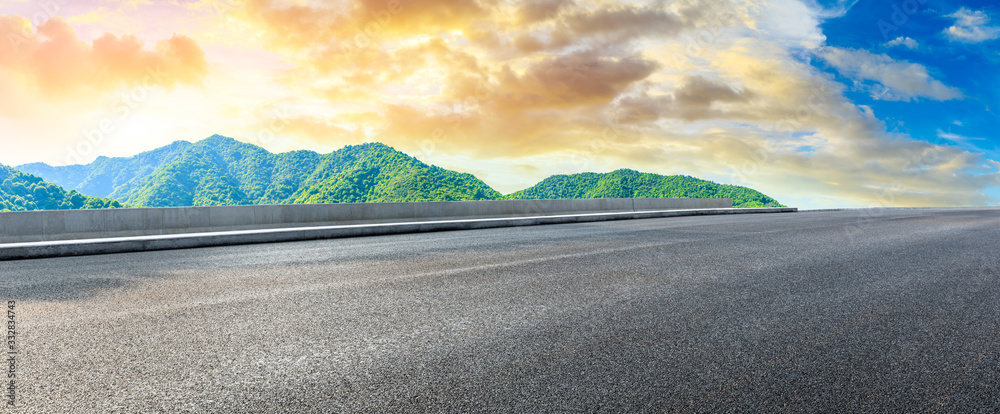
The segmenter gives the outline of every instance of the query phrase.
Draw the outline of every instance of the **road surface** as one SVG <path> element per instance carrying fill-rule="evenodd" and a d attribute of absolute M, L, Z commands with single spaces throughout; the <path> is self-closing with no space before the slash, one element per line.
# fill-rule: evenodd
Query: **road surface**
<path fill-rule="evenodd" d="M 997 412 L 1000 398 L 1000 209 L 905 209 L 669 218 L 434 233 L 23 261 L 0 263 L 0 300 L 14 302 L 16 356 L 16 412 L 822 412 Z M 1 413 L 10 411 L 6 378 Z"/>

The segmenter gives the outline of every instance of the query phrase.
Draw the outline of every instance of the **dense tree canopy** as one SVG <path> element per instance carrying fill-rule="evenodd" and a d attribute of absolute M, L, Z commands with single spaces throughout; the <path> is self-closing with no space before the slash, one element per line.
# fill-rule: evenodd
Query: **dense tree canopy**
<path fill-rule="evenodd" d="M 530 188 L 510 194 L 507 199 L 561 199 L 584 198 L 732 198 L 734 207 L 743 208 L 781 206 L 777 201 L 755 190 L 744 187 L 720 184 L 687 176 L 676 175 L 668 176 L 639 172 L 627 169 L 622 169 L 605 174 L 591 173 L 552 176 Z"/>
<path fill-rule="evenodd" d="M 90 196 L 121 199 L 119 195 L 127 193 L 144 179 L 191 147 L 194 144 L 184 141 L 177 141 L 170 145 L 129 157 L 110 158 L 101 156 L 90 164 L 53 167 L 42 163 L 27 164 L 16 167 L 17 170 L 42 177 L 47 181 L 55 183 L 67 189 L 71 189 Z"/>
<path fill-rule="evenodd" d="M 45 182 L 42 178 L 28 174 L 0 165 L 0 211 L 55 210 L 78 209 L 109 208 L 121 207 L 120 203 L 116 201 L 86 196 L 74 190 L 68 191 L 53 183 Z"/>
<path fill-rule="evenodd" d="M 471 174 L 460 173 L 429 165 L 380 143 L 349 146 L 325 155 L 309 151 L 297 151 L 279 154 L 273 154 L 257 146 L 220 136 L 214 136 L 194 144 L 128 188 L 114 190 L 113 196 L 131 205 L 144 206 L 195 206 L 304 203 L 387 202 L 398 201 L 441 201 L 498 199 L 503 196 Z"/>

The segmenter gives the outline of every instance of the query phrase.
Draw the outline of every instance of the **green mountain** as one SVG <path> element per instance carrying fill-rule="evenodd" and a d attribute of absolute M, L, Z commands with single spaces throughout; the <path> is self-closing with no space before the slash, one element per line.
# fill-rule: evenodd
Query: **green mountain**
<path fill-rule="evenodd" d="M 113 158 L 101 157 L 91 164 L 56 167 L 40 164 L 29 164 L 19 168 L 76 191 L 115 199 L 124 204 L 140 207 L 321 203 L 577 198 L 680 197 L 732 198 L 736 207 L 754 207 L 780 205 L 774 199 L 749 188 L 718 184 L 686 176 L 665 176 L 622 170 L 604 174 L 588 173 L 552 176 L 528 189 L 504 196 L 471 174 L 452 171 L 427 164 L 383 144 L 373 143 L 345 147 L 326 155 L 306 150 L 275 154 L 254 145 L 217 135 L 195 143 L 181 141 L 133 157 Z"/>
<path fill-rule="evenodd" d="M 0 165 L 0 211 L 55 210 L 78 209 L 111 208 L 123 207 L 117 201 L 85 196 L 74 190 L 68 191 L 57 185 L 49 182 L 45 182 L 42 178 L 16 170 L 6 166 Z"/>
<path fill-rule="evenodd" d="M 166 146 L 130 157 L 118 158 L 98 157 L 92 164 L 54 167 L 41 163 L 25 164 L 15 168 L 20 171 L 43 177 L 47 180 L 66 188 L 98 197 L 118 198 L 116 192 L 123 194 L 129 191 L 157 169 L 171 161 L 194 144 L 184 141 L 178 141 Z"/>
<path fill-rule="evenodd" d="M 113 189 L 111 196 L 130 205 L 153 207 L 301 203 L 387 202 L 392 201 L 441 201 L 499 199 L 501 195 L 471 174 L 456 172 L 425 164 L 384 144 L 374 143 L 346 147 L 326 155 L 308 151 L 297 151 L 279 154 L 273 154 L 257 146 L 217 135 L 191 145 L 171 160 L 132 185 Z"/>
<path fill-rule="evenodd" d="M 460 173 L 429 165 L 380 143 L 369 143 L 345 148 L 324 156 L 318 168 L 289 199 L 294 203 L 428 201 L 491 200 L 501 199 L 502 195 L 471 174 Z"/>
<path fill-rule="evenodd" d="M 783 206 L 775 200 L 755 190 L 744 187 L 720 184 L 687 176 L 678 175 L 666 176 L 648 173 L 643 173 L 628 169 L 621 169 L 608 173 L 587 173 L 551 176 L 530 188 L 507 195 L 506 199 L 564 199 L 587 198 L 731 198 L 736 208 Z"/>

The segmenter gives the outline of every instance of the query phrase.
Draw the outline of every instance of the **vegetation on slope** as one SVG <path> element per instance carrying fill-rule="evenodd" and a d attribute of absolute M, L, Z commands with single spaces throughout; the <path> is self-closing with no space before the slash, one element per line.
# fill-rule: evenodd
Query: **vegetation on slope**
<path fill-rule="evenodd" d="M 548 178 L 530 188 L 507 195 L 506 199 L 563 199 L 586 198 L 732 198 L 734 207 L 741 208 L 783 206 L 775 200 L 755 190 L 744 187 L 720 184 L 687 176 L 678 175 L 668 176 L 639 172 L 627 169 L 621 169 L 608 173 L 585 173 L 569 175 L 556 175 Z"/>
<path fill-rule="evenodd" d="M 185 141 L 177 141 L 169 145 L 133 156 L 116 158 L 100 157 L 90 164 L 53 167 L 42 163 L 27 164 L 16 167 L 17 170 L 42 177 L 49 181 L 68 189 L 76 190 L 81 193 L 99 197 L 120 198 L 119 196 L 128 192 L 144 179 L 194 145 Z"/>
<path fill-rule="evenodd" d="M 500 199 L 502 195 L 471 174 L 460 173 L 429 165 L 380 143 L 370 143 L 361 145 L 349 146 L 325 156 L 316 171 L 292 197 L 290 201 L 296 203 L 364 202 L 491 200 Z"/>
<path fill-rule="evenodd" d="M 459 173 L 428 165 L 383 144 L 373 143 L 346 147 L 324 156 L 310 151 L 298 151 L 280 154 L 273 154 L 259 147 L 220 136 L 214 136 L 195 144 L 124 194 L 114 193 L 129 204 L 144 206 L 193 206 L 262 204 L 472 200 L 497 199 L 503 196 L 470 174 Z"/>
<path fill-rule="evenodd" d="M 74 190 L 68 192 L 58 185 L 44 181 L 39 177 L 21 172 L 0 164 L 0 211 L 56 210 L 77 209 L 112 208 L 122 207 L 120 203 L 116 201 L 86 196 Z"/>
<path fill-rule="evenodd" d="M 203 206 L 216 205 L 241 205 L 250 204 L 248 197 L 239 187 L 240 183 L 226 174 L 223 168 L 213 160 L 191 152 L 186 152 L 145 179 L 136 187 L 123 196 L 128 204 L 147 207 Z"/>

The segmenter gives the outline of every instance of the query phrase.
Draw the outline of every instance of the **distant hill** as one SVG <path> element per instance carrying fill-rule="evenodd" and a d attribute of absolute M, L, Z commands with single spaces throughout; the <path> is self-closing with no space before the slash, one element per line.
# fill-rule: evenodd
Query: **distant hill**
<path fill-rule="evenodd" d="M 17 170 L 42 177 L 49 181 L 66 188 L 97 197 L 105 197 L 118 198 L 117 195 L 126 193 L 157 169 L 171 161 L 194 144 L 184 141 L 178 141 L 169 145 L 133 156 L 115 158 L 99 157 L 91 164 L 54 167 L 41 163 L 27 164 L 15 167 Z"/>
<path fill-rule="evenodd" d="M 18 168 L 82 193 L 112 198 L 130 206 L 151 207 L 311 203 L 485 200 L 514 199 L 573 198 L 682 197 L 732 198 L 736 207 L 778 206 L 778 201 L 749 188 L 718 184 L 686 176 L 665 176 L 624 169 L 605 174 L 591 173 L 552 176 L 532 187 L 506 196 L 502 195 L 471 174 L 457 172 L 430 165 L 383 144 L 376 143 L 348 146 L 327 155 L 305 150 L 274 154 L 260 147 L 222 136 L 215 135 L 195 143 L 181 141 L 131 157 L 117 158 L 101 157 L 91 164 L 56 167 L 40 164 L 28 164 Z"/>
<path fill-rule="evenodd" d="M 0 211 L 55 210 L 78 209 L 111 208 L 121 207 L 120 203 L 116 201 L 86 196 L 74 190 L 68 191 L 57 185 L 49 182 L 45 182 L 42 178 L 16 170 L 6 166 L 0 165 Z"/>
<path fill-rule="evenodd" d="M 772 198 L 750 188 L 720 184 L 687 176 L 677 175 L 667 176 L 640 172 L 628 169 L 622 169 L 607 173 L 586 173 L 552 176 L 527 189 L 507 195 L 506 199 L 567 199 L 590 198 L 732 198 L 734 207 L 741 208 L 783 206 Z"/>

